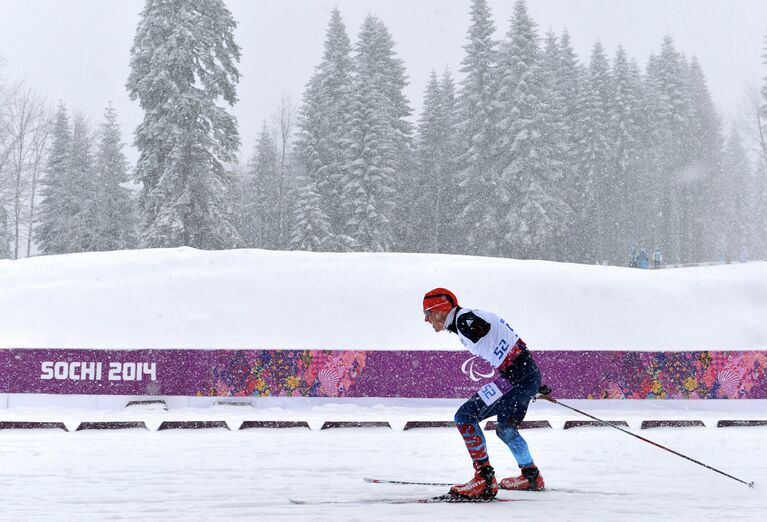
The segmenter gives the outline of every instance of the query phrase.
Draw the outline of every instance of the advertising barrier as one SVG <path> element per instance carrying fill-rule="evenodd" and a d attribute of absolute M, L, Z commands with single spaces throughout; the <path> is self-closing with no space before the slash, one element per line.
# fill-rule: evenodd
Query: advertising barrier
<path fill-rule="evenodd" d="M 140 349 L 136 350 L 52 349 L 0 349 L 0 393 L 82 394 L 87 395 L 156 395 L 239 397 L 309 397 L 458 398 L 467 397 L 492 380 L 495 371 L 489 364 L 463 351 L 439 351 L 249 350 Z M 634 352 L 630 351 L 577 351 L 559 350 L 532 352 L 543 373 L 543 381 L 550 386 L 558 397 L 580 399 L 767 399 L 767 351 Z"/>

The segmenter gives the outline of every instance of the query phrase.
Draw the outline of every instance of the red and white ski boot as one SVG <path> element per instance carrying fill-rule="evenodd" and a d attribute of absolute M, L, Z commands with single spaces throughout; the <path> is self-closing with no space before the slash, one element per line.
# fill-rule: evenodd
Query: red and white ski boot
<path fill-rule="evenodd" d="M 540 491 L 545 488 L 545 484 L 538 468 L 534 465 L 532 466 L 521 469 L 522 473 L 519 477 L 510 477 L 502 479 L 499 485 L 500 489 L 523 491 Z"/>
<path fill-rule="evenodd" d="M 471 499 L 490 499 L 496 496 L 498 489 L 493 467 L 486 460 L 483 464 L 475 465 L 475 474 L 474 478 L 465 484 L 455 485 L 451 488 L 449 493 L 452 497 Z"/>

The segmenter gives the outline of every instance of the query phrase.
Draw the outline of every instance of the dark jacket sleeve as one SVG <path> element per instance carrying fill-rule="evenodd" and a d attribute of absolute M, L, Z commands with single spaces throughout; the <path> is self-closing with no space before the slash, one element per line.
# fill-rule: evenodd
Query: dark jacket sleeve
<path fill-rule="evenodd" d="M 461 315 L 457 318 L 456 325 L 458 330 L 462 335 L 470 340 L 475 344 L 490 331 L 491 327 L 489 323 L 472 312 L 468 312 Z"/>

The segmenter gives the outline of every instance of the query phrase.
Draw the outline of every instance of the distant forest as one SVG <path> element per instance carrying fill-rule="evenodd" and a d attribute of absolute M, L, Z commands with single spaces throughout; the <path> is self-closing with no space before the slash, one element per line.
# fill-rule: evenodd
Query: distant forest
<path fill-rule="evenodd" d="M 498 28 L 486 0 L 466 2 L 470 13 L 460 70 L 432 70 L 419 115 L 415 115 L 403 91 L 407 83 L 406 64 L 397 57 L 395 40 L 381 19 L 369 14 L 351 41 L 340 10 L 334 9 L 328 23 L 323 53 L 297 107 L 281 99 L 274 126 L 264 123 L 251 157 L 241 161 L 238 126 L 229 109 L 236 103 L 241 53 L 233 35 L 237 23 L 223 1 L 146 0 L 130 51 L 129 95 L 145 111 L 142 123 L 132 132 L 139 155 L 136 166 L 128 165 L 117 113 L 107 105 L 100 127 L 92 129 L 82 114 L 71 114 L 64 102 L 52 109 L 30 87 L 0 76 L 0 258 L 137 248 L 187 246 L 204 249 L 253 248 L 334 252 L 427 252 L 628 265 L 632 251 L 662 252 L 665 263 L 724 262 L 738 258 L 767 259 L 767 75 L 761 90 L 745 91 L 741 118 L 726 123 L 715 108 L 699 61 L 676 50 L 672 34 L 665 37 L 646 63 L 640 65 L 619 47 L 610 55 L 597 40 L 587 58 L 575 55 L 568 33 L 540 33 L 523 0 L 517 1 L 507 28 Z M 767 67 L 767 36 L 763 53 Z"/>

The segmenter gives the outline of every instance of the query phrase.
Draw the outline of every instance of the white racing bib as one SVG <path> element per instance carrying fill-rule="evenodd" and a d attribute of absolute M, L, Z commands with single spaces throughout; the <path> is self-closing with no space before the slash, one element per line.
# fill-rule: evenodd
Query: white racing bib
<path fill-rule="evenodd" d="M 498 377 L 498 378 L 480 388 L 477 393 L 481 400 L 489 407 L 514 387 L 505 377 Z"/>
<path fill-rule="evenodd" d="M 489 312 L 473 309 L 461 309 L 455 319 L 456 324 L 460 324 L 463 317 L 463 324 L 470 326 L 472 322 L 478 320 L 488 324 L 490 328 L 483 336 L 470 338 L 466 336 L 468 330 L 457 327 L 456 331 L 462 344 L 473 354 L 489 362 L 494 368 L 498 368 L 503 362 L 510 351 L 513 351 L 516 344 L 520 337 L 507 322 L 498 316 Z"/>
<path fill-rule="evenodd" d="M 493 382 L 491 382 L 479 389 L 477 393 L 479 396 L 487 406 L 491 405 L 496 401 L 503 395 L 497 385 Z"/>

